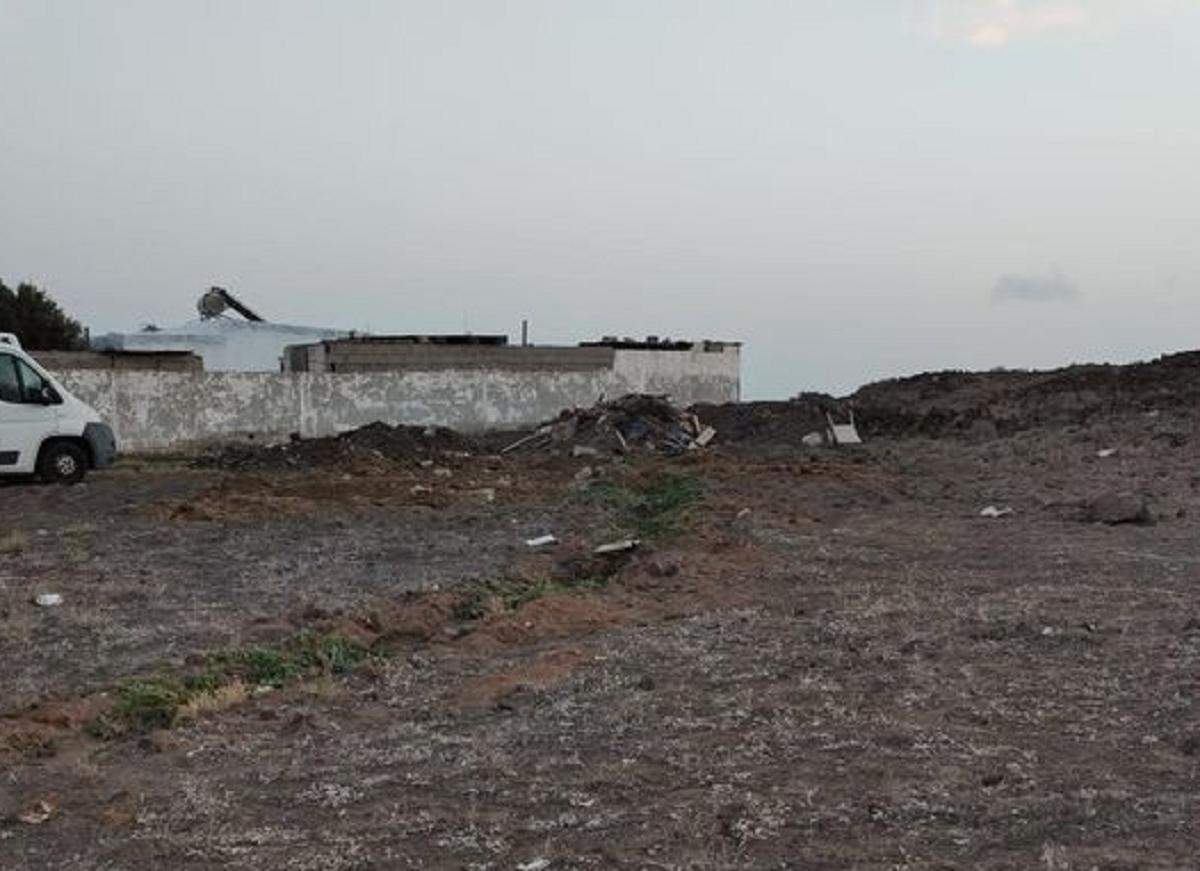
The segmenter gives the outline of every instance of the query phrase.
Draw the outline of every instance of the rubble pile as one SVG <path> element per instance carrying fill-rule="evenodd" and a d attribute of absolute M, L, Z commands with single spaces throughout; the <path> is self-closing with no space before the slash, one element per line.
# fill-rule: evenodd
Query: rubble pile
<path fill-rule="evenodd" d="M 590 408 L 565 410 L 556 418 L 537 428 L 533 433 L 507 445 L 501 453 L 535 450 L 570 452 L 578 457 L 627 452 L 638 449 L 657 452 L 672 456 L 708 446 L 716 435 L 715 429 L 702 423 L 696 415 L 672 405 L 665 396 L 630 394 L 612 401 L 601 402 Z"/>

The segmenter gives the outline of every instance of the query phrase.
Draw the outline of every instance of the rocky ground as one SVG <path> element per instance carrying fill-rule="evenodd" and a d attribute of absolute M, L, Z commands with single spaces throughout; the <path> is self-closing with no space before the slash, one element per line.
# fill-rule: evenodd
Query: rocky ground
<path fill-rule="evenodd" d="M 1138 367 L 1084 367 L 1053 373 L 944 373 L 871 386 L 842 401 L 808 395 L 792 402 L 699 408 L 687 432 L 718 431 L 706 448 L 666 452 L 652 442 L 676 425 L 666 415 L 621 454 L 601 413 L 502 454 L 522 433 L 471 441 L 446 432 L 382 431 L 277 449 L 235 448 L 197 458 L 131 459 L 75 488 L 0 484 L 0 869 L 186 869 L 949 868 L 1144 869 L 1197 867 L 1200 741 L 1200 509 L 1195 358 L 1185 355 Z M 853 408 L 867 443 L 859 448 L 803 445 L 802 437 Z M 61 594 L 61 605 L 36 605 L 42 593 Z"/>

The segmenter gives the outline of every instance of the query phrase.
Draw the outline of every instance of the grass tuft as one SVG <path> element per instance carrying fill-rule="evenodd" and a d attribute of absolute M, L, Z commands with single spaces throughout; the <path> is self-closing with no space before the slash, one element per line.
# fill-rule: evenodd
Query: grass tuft
<path fill-rule="evenodd" d="M 700 483 L 692 477 L 677 475 L 668 475 L 642 485 L 631 487 L 606 479 L 593 482 L 587 490 L 588 496 L 614 513 L 615 533 L 646 539 L 662 539 L 681 531 L 690 520 L 692 511 L 702 495 Z"/>
<path fill-rule="evenodd" d="M 199 691 L 188 700 L 179 710 L 179 717 L 185 717 L 192 718 L 207 714 L 215 713 L 236 707 L 245 702 L 247 695 L 245 684 L 237 680 L 211 689 Z"/>
<path fill-rule="evenodd" d="M 250 685 L 280 687 L 291 679 L 314 672 L 324 674 L 342 674 L 350 671 L 370 656 L 367 648 L 355 640 L 334 636 L 322 636 L 311 633 L 304 633 L 276 647 L 231 647 L 209 655 L 207 662 L 209 668 L 227 677 L 235 677 Z"/>

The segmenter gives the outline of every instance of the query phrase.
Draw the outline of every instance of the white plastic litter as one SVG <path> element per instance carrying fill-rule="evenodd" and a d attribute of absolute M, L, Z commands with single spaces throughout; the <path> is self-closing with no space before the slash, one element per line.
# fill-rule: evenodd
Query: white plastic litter
<path fill-rule="evenodd" d="M 640 540 L 635 538 L 631 538 L 599 545 L 594 549 L 594 553 L 598 555 L 622 552 L 632 550 L 640 545 Z"/>
<path fill-rule="evenodd" d="M 552 534 L 545 535 L 527 539 L 525 543 L 527 546 L 535 548 L 556 544 L 559 540 Z"/>
<path fill-rule="evenodd" d="M 1015 513 L 1011 507 L 1007 507 L 999 508 L 995 506 L 987 506 L 979 512 L 981 517 L 993 519 L 999 518 L 1011 515 Z"/>

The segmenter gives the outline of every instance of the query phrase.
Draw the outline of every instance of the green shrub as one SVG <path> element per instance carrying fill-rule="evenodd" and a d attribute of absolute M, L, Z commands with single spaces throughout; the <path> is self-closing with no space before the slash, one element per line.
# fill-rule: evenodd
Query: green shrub
<path fill-rule="evenodd" d="M 116 714 L 134 731 L 143 732 L 173 726 L 180 709 L 188 700 L 189 693 L 180 680 L 165 676 L 153 676 L 126 681 L 118 688 Z"/>

